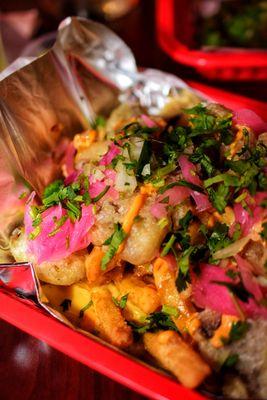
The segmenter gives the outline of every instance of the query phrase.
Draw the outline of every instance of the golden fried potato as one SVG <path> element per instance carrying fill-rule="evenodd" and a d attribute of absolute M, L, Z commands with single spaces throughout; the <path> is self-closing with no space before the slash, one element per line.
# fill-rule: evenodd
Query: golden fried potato
<path fill-rule="evenodd" d="M 125 348 L 131 345 L 133 341 L 132 331 L 125 321 L 119 308 L 115 304 L 113 300 L 110 292 L 105 286 L 94 289 L 92 292 L 92 300 L 95 313 L 99 320 L 99 335 L 110 343 L 116 346 L 121 348 Z"/>
<path fill-rule="evenodd" d="M 155 287 L 151 285 L 148 285 L 139 278 L 131 274 L 128 274 L 123 277 L 123 279 L 115 282 L 115 285 L 118 289 L 121 295 L 122 296 L 128 294 L 128 298 L 127 302 L 130 301 L 145 313 L 148 314 L 155 312 L 160 306 L 160 300 L 159 296 Z"/>
<path fill-rule="evenodd" d="M 9 244 L 11 253 L 16 261 L 18 262 L 22 262 L 29 261 L 29 257 L 27 254 L 27 247 L 25 233 L 24 228 L 19 227 L 21 228 L 16 228 L 12 233 L 10 237 L 10 241 Z"/>
<path fill-rule="evenodd" d="M 75 253 L 59 261 L 52 262 L 44 262 L 40 264 L 33 264 L 38 277 L 41 281 L 57 285 L 64 285 L 62 286 L 71 285 L 85 278 L 85 252 L 78 252 L 80 253 Z"/>
<path fill-rule="evenodd" d="M 121 254 L 121 258 L 126 261 L 132 264 L 137 265 L 144 264 L 150 262 L 156 255 L 167 232 L 168 232 L 168 228 L 166 227 L 162 229 L 158 224 L 155 218 L 150 215 L 146 215 L 145 217 L 141 217 L 139 221 L 135 222 L 132 228 L 129 236 L 126 242 L 124 250 Z"/>
<path fill-rule="evenodd" d="M 210 367 L 206 363 L 188 344 L 183 341 L 179 334 L 173 331 L 161 331 L 156 333 L 145 333 L 143 337 L 145 348 L 158 362 L 161 366 L 172 373 L 185 386 L 189 388 L 194 388 L 200 385 L 205 378 L 211 373 Z"/>
<path fill-rule="evenodd" d="M 93 143 L 88 147 L 78 152 L 75 158 L 75 165 L 80 166 L 81 164 L 88 163 L 93 163 L 98 162 L 101 158 L 108 150 L 109 143 L 106 141 L 98 141 L 100 142 L 95 142 Z"/>
<path fill-rule="evenodd" d="M 158 257 L 154 263 L 153 273 L 154 275 L 155 284 L 158 290 L 161 299 L 162 305 L 167 305 L 173 307 L 177 309 L 178 317 L 171 317 L 181 333 L 185 333 L 183 334 L 190 333 L 192 336 L 200 326 L 200 322 L 195 311 L 193 306 L 191 302 L 187 297 L 187 293 L 185 292 L 179 293 L 176 287 L 175 281 L 176 277 L 176 271 L 174 266 L 163 258 Z"/>

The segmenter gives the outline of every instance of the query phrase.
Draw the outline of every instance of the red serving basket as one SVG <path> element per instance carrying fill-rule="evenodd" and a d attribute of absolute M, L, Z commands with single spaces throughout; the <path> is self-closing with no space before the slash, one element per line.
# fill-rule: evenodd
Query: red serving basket
<path fill-rule="evenodd" d="M 93 369 L 146 396 L 151 399 L 162 400 L 204 400 L 205 398 L 200 394 L 196 392 L 185 388 L 172 378 L 141 362 L 137 361 L 121 352 L 117 350 L 105 345 L 78 332 L 60 322 L 38 307 L 25 300 L 15 297 L 0 289 L 0 317 L 26 332 L 44 341 L 58 350 L 77 360 Z M 263 103 L 200 84 L 190 82 L 190 86 L 201 92 L 208 99 L 224 104 L 225 106 L 235 110 L 243 108 L 251 109 L 264 119 L 267 120 L 267 105 Z"/>
<path fill-rule="evenodd" d="M 194 68 L 203 75 L 211 79 L 224 80 L 237 80 L 241 81 L 252 80 L 262 80 L 267 79 L 267 51 L 259 49 L 238 49 L 232 48 L 209 51 L 190 49 L 190 44 L 195 28 L 193 18 L 192 1 L 184 0 L 156 0 L 156 25 L 158 41 L 163 50 L 169 54 L 173 59 L 183 64 L 185 64 Z"/>

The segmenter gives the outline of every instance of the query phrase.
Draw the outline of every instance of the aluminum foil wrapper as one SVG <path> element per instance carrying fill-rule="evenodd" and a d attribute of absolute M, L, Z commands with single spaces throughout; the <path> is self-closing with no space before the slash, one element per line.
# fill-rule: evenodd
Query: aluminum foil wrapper
<path fill-rule="evenodd" d="M 46 184 L 60 174 L 58 168 L 68 142 L 73 135 L 86 129 L 94 120 L 96 114 L 106 115 L 120 102 L 139 103 L 152 114 L 169 113 L 165 106 L 172 99 L 177 98 L 181 101 L 185 93 L 197 102 L 200 94 L 190 89 L 183 81 L 172 75 L 155 70 L 138 71 L 132 52 L 118 36 L 101 24 L 81 18 L 69 17 L 60 24 L 56 41 L 52 48 L 37 57 L 18 59 L 0 75 L 0 240 L 0 287 L 9 293 L 23 298 L 46 309 L 50 314 L 64 322 L 71 325 L 63 316 L 49 306 L 43 296 L 40 284 L 30 263 L 13 263 L 8 251 L 9 234 L 23 218 L 23 203 L 18 197 L 25 189 L 25 182 L 40 194 Z"/>

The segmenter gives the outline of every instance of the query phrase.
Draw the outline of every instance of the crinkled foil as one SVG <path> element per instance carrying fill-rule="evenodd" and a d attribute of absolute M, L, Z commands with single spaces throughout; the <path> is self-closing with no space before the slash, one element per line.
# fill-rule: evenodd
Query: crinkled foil
<path fill-rule="evenodd" d="M 175 76 L 154 70 L 138 71 L 132 52 L 120 38 L 103 25 L 86 19 L 69 17 L 60 24 L 57 39 L 53 47 L 45 53 L 36 58 L 26 59 L 19 59 L 0 75 L 0 140 L 0 262 L 5 263 L 0 265 L 0 288 L 16 296 L 26 298 L 32 303 L 38 304 L 55 317 L 72 326 L 61 314 L 51 308 L 42 295 L 41 287 L 35 274 L 33 266 L 29 263 L 9 263 L 8 246 L 9 234 L 23 217 L 23 204 L 17 197 L 24 190 L 24 182 L 28 182 L 37 193 L 41 193 L 44 186 L 60 173 L 58 166 L 68 139 L 76 133 L 86 129 L 97 113 L 108 114 L 118 102 L 138 102 L 152 114 L 159 114 L 170 99 L 183 95 L 184 88 L 196 98 L 196 94 L 181 80 Z"/>

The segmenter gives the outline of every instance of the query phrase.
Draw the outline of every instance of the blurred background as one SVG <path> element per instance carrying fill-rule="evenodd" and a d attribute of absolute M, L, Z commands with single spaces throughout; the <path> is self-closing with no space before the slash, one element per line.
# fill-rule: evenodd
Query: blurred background
<path fill-rule="evenodd" d="M 19 56 L 30 56 L 39 54 L 53 44 L 57 27 L 61 20 L 70 15 L 77 15 L 94 19 L 105 24 L 117 33 L 128 45 L 132 50 L 140 67 L 153 67 L 173 73 L 186 80 L 194 80 L 248 96 L 260 100 L 267 101 L 267 1 L 258 0 L 99 0 L 0 0 L 0 69 L 2 69 Z M 236 63 L 227 67 L 222 64 Z M 224 51 L 228 52 L 224 59 Z"/>

